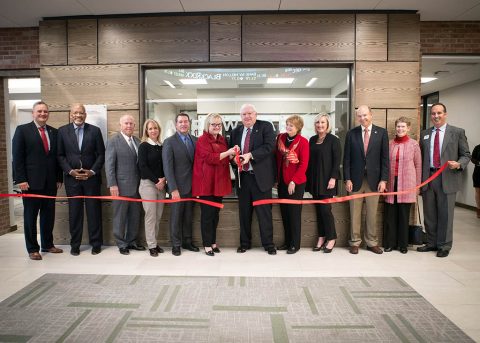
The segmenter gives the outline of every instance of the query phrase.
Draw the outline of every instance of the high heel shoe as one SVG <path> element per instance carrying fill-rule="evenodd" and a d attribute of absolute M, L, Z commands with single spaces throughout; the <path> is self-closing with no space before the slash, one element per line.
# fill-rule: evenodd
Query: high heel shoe
<path fill-rule="evenodd" d="M 325 239 L 321 245 L 318 245 L 318 242 L 316 246 L 312 248 L 312 251 L 317 252 L 325 248 L 325 247 L 327 243 L 327 242 Z"/>
<path fill-rule="evenodd" d="M 336 243 L 336 241 L 334 241 L 332 248 L 327 248 L 328 242 L 331 242 L 329 241 L 328 241 L 324 248 L 323 252 L 326 253 L 330 253 L 332 252 L 334 247 Z"/>
<path fill-rule="evenodd" d="M 212 245 L 212 251 L 215 253 L 220 253 L 221 252 L 219 248 L 218 247 L 218 246 L 213 247 Z"/>
<path fill-rule="evenodd" d="M 213 250 L 207 250 L 206 247 L 204 247 L 205 253 L 207 256 L 213 256 L 215 255 Z"/>

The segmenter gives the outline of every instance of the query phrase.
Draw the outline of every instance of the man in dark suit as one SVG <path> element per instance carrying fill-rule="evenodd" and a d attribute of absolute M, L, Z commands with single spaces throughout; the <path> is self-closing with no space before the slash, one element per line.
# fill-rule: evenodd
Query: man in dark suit
<path fill-rule="evenodd" d="M 164 171 L 167 183 L 168 190 L 172 199 L 191 198 L 193 163 L 195 147 L 197 138 L 190 134 L 190 119 L 187 113 L 178 113 L 175 120 L 176 133 L 164 141 L 162 156 Z M 171 204 L 170 229 L 170 233 L 172 248 L 172 254 L 176 256 L 181 255 L 181 247 L 191 251 L 198 252 L 199 248 L 192 243 L 192 226 L 193 202 L 180 202 Z"/>
<path fill-rule="evenodd" d="M 257 120 L 257 113 L 255 107 L 250 104 L 243 104 L 240 110 L 242 125 L 238 126 L 231 132 L 230 147 L 237 145 L 241 148 L 242 153 L 240 157 L 242 166 L 234 166 L 237 181 L 236 185 L 239 199 L 240 241 L 240 245 L 237 250 L 238 253 L 244 253 L 251 248 L 251 225 L 253 210 L 252 202 L 257 200 L 268 199 L 272 198 L 272 188 L 274 184 L 276 170 L 274 157 L 275 135 L 272 124 L 268 122 Z M 255 207 L 260 229 L 262 247 L 271 255 L 276 255 L 276 249 L 273 243 L 272 205 L 262 205 Z"/>
<path fill-rule="evenodd" d="M 447 124 L 447 111 L 445 105 L 441 103 L 436 103 L 431 106 L 431 119 L 433 126 L 421 132 L 420 143 L 422 154 L 422 182 L 426 180 L 440 168 L 444 163 L 448 163 L 448 168 L 435 179 L 422 189 L 425 228 L 427 233 L 427 244 L 416 249 L 420 252 L 437 251 L 437 257 L 447 257 L 452 247 L 453 235 L 453 222 L 456 193 L 460 190 L 463 171 L 471 159 L 468 143 L 463 129 Z"/>
<path fill-rule="evenodd" d="M 57 190 L 62 185 L 62 173 L 57 161 L 57 130 L 46 124 L 49 117 L 49 111 L 46 103 L 40 101 L 34 104 L 32 113 L 33 121 L 27 124 L 18 126 L 15 132 L 12 143 L 13 161 L 13 179 L 23 193 L 28 193 L 52 196 L 56 196 Z M 35 260 L 43 260 L 39 252 L 40 248 L 37 239 L 37 217 L 40 212 L 41 252 L 62 253 L 62 249 L 56 248 L 53 243 L 53 231 L 55 216 L 55 199 L 23 198 L 24 214 L 24 231 L 26 246 L 30 259 Z"/>
<path fill-rule="evenodd" d="M 70 118 L 72 122 L 59 128 L 58 137 L 58 161 L 64 172 L 66 196 L 100 196 L 101 172 L 105 159 L 105 148 L 101 130 L 97 127 L 84 122 L 87 116 L 84 104 L 73 104 L 70 111 Z M 71 255 L 79 256 L 83 230 L 84 202 L 87 214 L 89 241 L 92 248 L 91 254 L 95 255 L 101 252 L 102 238 L 102 221 L 101 202 L 97 199 L 69 199 L 69 223 L 71 238 Z"/>
<path fill-rule="evenodd" d="M 356 112 L 356 118 L 360 125 L 350 130 L 347 134 L 345 144 L 344 161 L 343 165 L 345 185 L 346 190 L 352 194 L 356 194 L 385 191 L 389 170 L 389 155 L 388 136 L 385 129 L 372 124 L 372 111 L 367 105 L 361 105 Z M 384 253 L 378 245 L 378 238 L 376 232 L 376 219 L 379 196 L 370 196 L 365 198 L 366 210 L 366 229 L 364 233 L 364 239 L 367 245 L 367 249 L 377 254 Z M 357 254 L 362 241 L 360 233 L 362 215 L 363 199 L 350 200 L 351 230 L 350 253 Z"/>
<path fill-rule="evenodd" d="M 133 135 L 135 127 L 135 119 L 130 115 L 123 115 L 120 119 L 120 131 L 108 139 L 106 151 L 105 164 L 105 168 L 107 183 L 112 196 L 121 196 L 135 198 L 140 198 L 138 191 L 140 180 L 140 173 L 138 168 L 137 157 L 138 147 L 140 143 L 139 139 Z M 141 207 L 141 203 L 119 200 L 112 200 L 113 214 L 113 232 L 120 254 L 125 255 L 129 255 L 131 250 L 145 250 L 146 248 L 136 243 L 140 219 Z"/>

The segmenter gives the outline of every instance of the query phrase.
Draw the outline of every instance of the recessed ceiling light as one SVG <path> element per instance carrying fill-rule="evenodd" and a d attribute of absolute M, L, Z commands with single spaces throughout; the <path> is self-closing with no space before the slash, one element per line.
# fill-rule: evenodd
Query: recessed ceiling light
<path fill-rule="evenodd" d="M 206 79 L 179 79 L 180 82 L 185 85 L 192 85 L 207 84 L 207 83 Z"/>
<path fill-rule="evenodd" d="M 294 80 L 294 78 L 267 78 L 267 84 L 291 84 Z"/>
<path fill-rule="evenodd" d="M 438 78 L 432 77 L 421 77 L 421 82 L 422 84 L 430 82 L 435 80 Z"/>
<path fill-rule="evenodd" d="M 311 86 L 316 82 L 318 78 L 314 77 L 316 78 L 311 78 L 306 85 L 306 87 L 310 87 Z"/>
<path fill-rule="evenodd" d="M 172 88 L 176 88 L 170 81 L 166 80 L 164 80 L 165 83 Z"/>

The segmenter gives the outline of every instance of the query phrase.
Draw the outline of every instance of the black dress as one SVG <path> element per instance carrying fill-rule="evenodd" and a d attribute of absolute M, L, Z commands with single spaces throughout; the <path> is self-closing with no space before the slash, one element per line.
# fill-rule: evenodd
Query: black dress
<path fill-rule="evenodd" d="M 307 171 L 307 180 L 306 191 L 312 194 L 314 200 L 321 200 L 333 197 L 337 192 L 337 186 L 340 175 L 341 148 L 339 139 L 335 136 L 331 134 L 327 134 L 324 140 L 321 144 L 317 144 L 318 135 L 312 136 L 309 141 L 310 154 L 309 163 Z M 334 220 L 330 204 L 316 204 L 317 224 L 319 237 L 325 237 L 326 240 L 332 240 L 337 238 Z M 336 186 L 332 189 L 327 189 L 328 183 L 332 177 L 337 181 Z"/>
<path fill-rule="evenodd" d="M 473 180 L 473 186 L 476 188 L 480 188 L 480 145 L 477 145 L 474 149 L 472 153 L 472 159 L 471 157 L 472 164 L 473 162 L 475 166 L 474 171 L 472 176 Z"/>

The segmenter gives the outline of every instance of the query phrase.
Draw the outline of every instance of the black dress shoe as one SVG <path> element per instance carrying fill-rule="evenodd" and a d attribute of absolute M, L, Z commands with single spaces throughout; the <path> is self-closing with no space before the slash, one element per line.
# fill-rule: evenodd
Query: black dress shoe
<path fill-rule="evenodd" d="M 424 252 L 437 251 L 438 249 L 434 247 L 429 247 L 431 246 L 423 245 L 425 246 L 417 247 L 417 252 Z"/>
<path fill-rule="evenodd" d="M 312 248 L 312 251 L 317 252 L 322 250 L 323 246 L 316 246 Z"/>
<path fill-rule="evenodd" d="M 293 247 L 290 247 L 287 251 L 286 253 L 289 254 L 294 254 L 299 250 Z"/>
<path fill-rule="evenodd" d="M 130 253 L 129 249 L 127 248 L 119 248 L 119 250 L 120 254 L 125 255 L 129 255 Z"/>
<path fill-rule="evenodd" d="M 91 254 L 94 255 L 99 255 L 97 254 L 101 253 L 101 247 L 93 247 L 91 251 Z"/>
<path fill-rule="evenodd" d="M 80 251 L 79 248 L 71 248 L 70 254 L 73 256 L 78 256 L 80 255 Z"/>
<path fill-rule="evenodd" d="M 443 249 L 439 249 L 437 252 L 436 256 L 441 258 L 446 257 L 449 255 L 449 250 Z"/>
<path fill-rule="evenodd" d="M 127 249 L 140 251 L 144 251 L 147 249 L 143 246 L 133 245 L 131 245 L 127 247 Z"/>
<path fill-rule="evenodd" d="M 389 247 L 385 248 L 384 247 L 384 252 L 389 252 L 393 251 L 393 248 Z"/>
<path fill-rule="evenodd" d="M 276 249 L 274 248 L 276 247 L 270 247 L 266 249 L 268 250 L 267 251 L 269 255 L 276 255 L 277 253 Z"/>
<path fill-rule="evenodd" d="M 276 249 L 278 250 L 287 250 L 290 248 L 285 244 L 281 245 L 281 246 Z"/>
<path fill-rule="evenodd" d="M 157 245 L 156 248 L 153 248 L 159 253 L 164 253 L 164 250 L 160 247 Z"/>
<path fill-rule="evenodd" d="M 405 247 L 400 248 L 399 250 L 402 254 L 406 254 L 408 251 L 409 250 Z"/>
<path fill-rule="evenodd" d="M 249 249 L 240 246 L 240 247 L 237 248 L 237 253 L 244 253 Z"/>
<path fill-rule="evenodd" d="M 182 248 L 193 252 L 199 252 L 199 248 L 194 245 L 190 243 L 191 244 L 184 244 L 183 243 Z"/>
<path fill-rule="evenodd" d="M 154 257 L 158 257 L 158 252 L 156 248 L 151 248 L 153 249 L 149 249 L 150 256 Z"/>
<path fill-rule="evenodd" d="M 213 249 L 212 247 L 212 251 L 215 253 L 220 253 L 221 252 L 219 248 L 218 247 L 214 247 Z"/>
<path fill-rule="evenodd" d="M 181 254 L 181 250 L 179 246 L 176 246 L 172 247 L 172 254 L 175 256 L 180 256 Z"/>
<path fill-rule="evenodd" d="M 207 251 L 204 247 L 205 253 L 207 256 L 214 256 L 215 254 L 213 250 L 209 250 Z"/>

